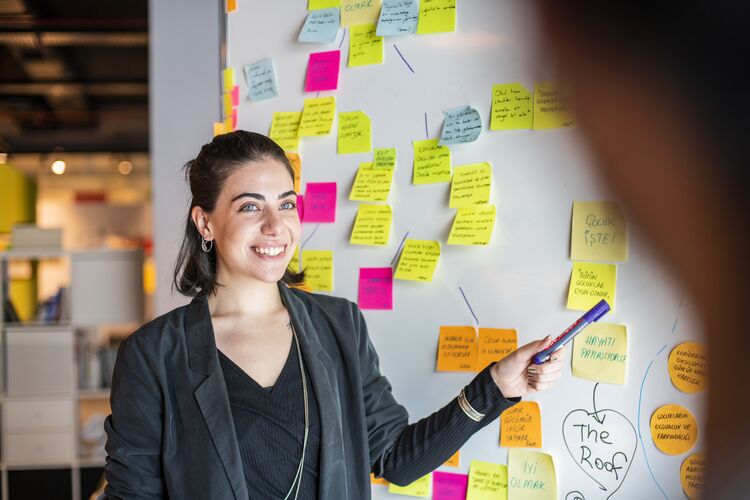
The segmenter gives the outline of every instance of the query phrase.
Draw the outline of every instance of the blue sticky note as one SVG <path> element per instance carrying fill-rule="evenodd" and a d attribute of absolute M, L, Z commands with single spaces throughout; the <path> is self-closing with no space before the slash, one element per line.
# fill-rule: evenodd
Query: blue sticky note
<path fill-rule="evenodd" d="M 416 33 L 419 15 L 419 6 L 416 0 L 384 0 L 381 6 L 380 15 L 376 30 L 376 35 L 381 36 L 396 36 L 407 35 Z"/>
<path fill-rule="evenodd" d="M 248 88 L 248 98 L 252 101 L 260 101 L 278 96 L 275 67 L 272 59 L 264 59 L 245 66 L 244 71 Z"/>
<path fill-rule="evenodd" d="M 445 145 L 466 143 L 473 142 L 478 138 L 482 130 L 482 125 L 481 118 L 477 110 L 469 106 L 462 106 L 444 111 L 445 116 L 439 145 Z"/>
<path fill-rule="evenodd" d="M 308 14 L 302 29 L 298 37 L 298 42 L 321 43 L 333 43 L 337 36 L 340 24 L 340 18 L 339 9 L 336 7 L 310 11 Z"/>

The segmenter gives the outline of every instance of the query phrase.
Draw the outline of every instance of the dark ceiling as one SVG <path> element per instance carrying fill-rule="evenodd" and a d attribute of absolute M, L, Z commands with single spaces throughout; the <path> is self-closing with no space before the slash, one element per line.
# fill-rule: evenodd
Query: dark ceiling
<path fill-rule="evenodd" d="M 119 152 L 148 151 L 148 0 L 0 0 L 0 152 L 16 153 L 29 152 L 46 153 L 61 147 L 64 151 L 82 152 L 114 151 Z"/>

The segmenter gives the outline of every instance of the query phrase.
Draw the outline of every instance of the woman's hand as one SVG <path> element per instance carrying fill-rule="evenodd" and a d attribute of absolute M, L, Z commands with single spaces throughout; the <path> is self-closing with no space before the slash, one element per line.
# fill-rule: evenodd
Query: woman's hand
<path fill-rule="evenodd" d="M 550 338 L 549 336 L 544 339 L 530 342 L 496 363 L 492 368 L 491 373 L 494 381 L 504 396 L 510 398 L 522 396 L 537 391 L 545 390 L 553 386 L 555 381 L 561 376 L 561 372 L 567 348 L 564 347 L 554 352 L 548 361 L 539 365 L 533 364 L 532 358 L 538 352 L 544 349 Z"/>

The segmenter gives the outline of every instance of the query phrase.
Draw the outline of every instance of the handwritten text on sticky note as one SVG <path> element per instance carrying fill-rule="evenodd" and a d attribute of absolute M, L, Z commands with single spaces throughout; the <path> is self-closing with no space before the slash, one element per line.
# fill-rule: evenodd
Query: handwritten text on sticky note
<path fill-rule="evenodd" d="M 582 262 L 574 262 L 572 272 L 567 304 L 568 309 L 573 309 L 587 311 L 601 300 L 605 299 L 613 310 L 615 306 L 616 272 L 616 266 L 612 264 L 602 264 Z"/>
<path fill-rule="evenodd" d="M 365 245 L 374 245 L 381 246 L 388 244 L 392 219 L 392 211 L 390 205 L 373 205 L 363 204 L 359 206 L 350 240 L 350 244 Z"/>
<path fill-rule="evenodd" d="M 329 90 L 336 90 L 338 86 L 338 81 L 340 66 L 340 50 L 334 50 L 325 52 L 311 53 L 309 58 L 306 77 L 305 92 L 315 92 Z"/>
<path fill-rule="evenodd" d="M 446 182 L 451 181 L 451 156 L 450 149 L 445 146 L 439 146 L 437 139 L 413 141 L 414 153 L 414 162 L 413 185 Z"/>
<path fill-rule="evenodd" d="M 542 444 L 542 436 L 541 415 L 539 405 L 536 401 L 522 401 L 517 404 L 505 410 L 501 415 L 501 423 L 500 428 L 501 432 L 500 445 L 504 447 L 541 448 Z"/>
<path fill-rule="evenodd" d="M 389 266 L 384 268 L 361 268 L 359 274 L 358 304 L 361 309 L 376 310 L 393 310 L 393 271 Z"/>
<path fill-rule="evenodd" d="M 481 118 L 477 110 L 469 106 L 462 106 L 444 111 L 445 117 L 441 137 L 439 144 L 444 145 L 468 143 L 476 141 L 482 130 L 482 125 Z"/>
<path fill-rule="evenodd" d="M 627 230 L 625 218 L 619 204 L 612 202 L 574 202 L 571 229 L 571 260 L 594 260 L 627 261 Z"/>
<path fill-rule="evenodd" d="M 336 206 L 336 199 L 337 187 L 335 182 L 324 182 L 322 183 L 307 183 L 306 193 L 304 199 L 304 217 L 303 222 L 320 223 L 331 223 L 335 222 Z"/>
<path fill-rule="evenodd" d="M 472 208 L 459 208 L 455 217 L 448 239 L 447 244 L 452 245 L 476 245 L 480 246 L 489 244 L 495 224 L 496 213 L 496 209 L 494 205 L 483 205 L 483 206 Z"/>
<path fill-rule="evenodd" d="M 401 254 L 395 275 L 396 279 L 416 281 L 431 281 L 440 256 L 440 242 L 432 240 L 421 240 L 407 239 Z"/>
<path fill-rule="evenodd" d="M 602 382 L 621 385 L 625 383 L 627 352 L 627 330 L 625 325 L 620 325 L 600 322 L 596 322 L 588 326 L 585 331 L 578 335 L 574 339 L 572 357 L 572 374 L 577 377 L 598 382 Z"/>

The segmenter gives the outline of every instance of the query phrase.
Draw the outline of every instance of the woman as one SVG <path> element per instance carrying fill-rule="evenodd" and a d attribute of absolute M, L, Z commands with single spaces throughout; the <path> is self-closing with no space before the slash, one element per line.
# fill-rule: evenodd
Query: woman
<path fill-rule="evenodd" d="M 171 498 L 299 498 L 362 499 L 370 497 L 369 472 L 404 486 L 441 465 L 474 433 L 527 393 L 548 388 L 560 375 L 564 350 L 542 366 L 530 366 L 530 358 L 543 347 L 547 339 L 529 343 L 506 358 L 485 368 L 456 398 L 431 416 L 409 426 L 407 411 L 394 400 L 388 380 L 379 373 L 377 354 L 370 342 L 363 316 L 355 304 L 341 298 L 312 294 L 289 287 L 302 279 L 287 269 L 302 232 L 293 187 L 293 171 L 282 149 L 266 137 L 250 132 L 238 131 L 214 138 L 186 168 L 193 199 L 175 272 L 175 287 L 183 294 L 194 297 L 192 302 L 150 322 L 129 337 L 120 348 L 112 386 L 112 413 L 105 425 L 107 433 L 106 497 Z"/>

